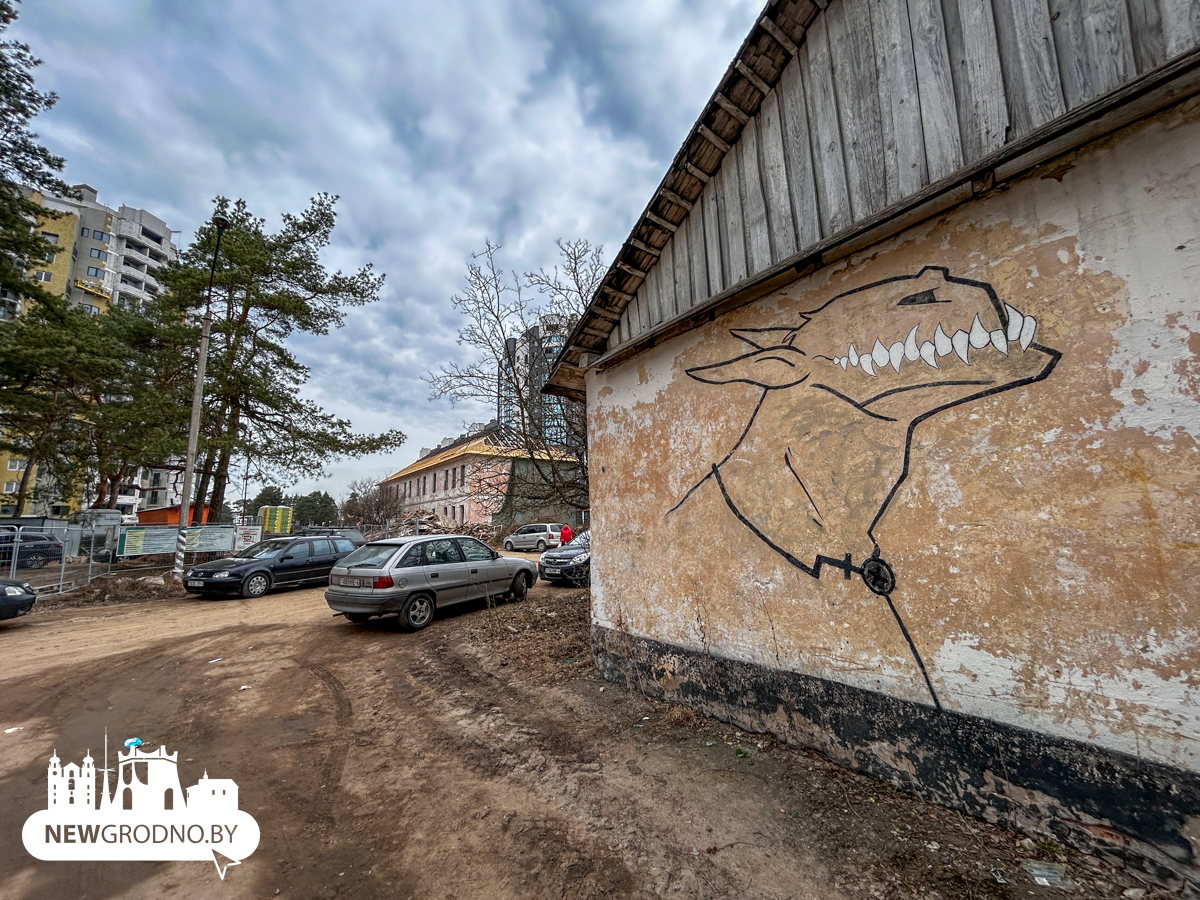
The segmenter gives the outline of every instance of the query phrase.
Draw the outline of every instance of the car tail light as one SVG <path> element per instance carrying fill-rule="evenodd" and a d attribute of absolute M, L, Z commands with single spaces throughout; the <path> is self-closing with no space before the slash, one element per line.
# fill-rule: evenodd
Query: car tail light
<path fill-rule="evenodd" d="M 334 583 L 334 579 L 332 574 L 331 573 L 328 577 L 328 583 L 331 587 Z"/>
<path fill-rule="evenodd" d="M 392 578 L 390 575 L 375 577 L 373 584 L 373 588 L 386 588 L 393 587 L 394 583 Z"/>

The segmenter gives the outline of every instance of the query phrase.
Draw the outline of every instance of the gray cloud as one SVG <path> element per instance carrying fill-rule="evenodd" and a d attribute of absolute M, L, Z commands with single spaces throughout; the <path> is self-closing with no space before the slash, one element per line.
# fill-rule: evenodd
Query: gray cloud
<path fill-rule="evenodd" d="M 308 478 L 296 487 L 339 493 L 350 479 L 395 470 L 467 422 L 488 419 L 492 411 L 430 402 L 423 374 L 465 353 L 455 340 L 458 321 L 448 299 L 461 288 L 466 261 L 489 238 L 504 245 L 503 262 L 518 272 L 554 264 L 556 238 L 585 237 L 615 252 L 762 5 L 744 0 L 669 0 L 659 3 L 510 0 L 440 4 L 363 0 L 354 4 L 244 0 L 183 4 L 167 0 L 95 0 L 87 4 L 24 4 L 13 32 L 46 61 L 37 74 L 39 86 L 60 93 L 59 105 L 36 123 L 47 145 L 68 158 L 67 178 L 95 185 L 106 203 L 143 206 L 166 218 L 188 241 L 217 194 L 243 198 L 274 227 L 281 212 L 300 209 L 319 190 L 340 194 L 339 219 L 326 265 L 349 270 L 369 261 L 388 276 L 380 304 L 350 312 L 345 327 L 326 337 L 298 337 L 293 348 L 314 374 L 305 394 L 362 431 L 401 427 L 410 442 L 389 457 L 337 462 L 328 478 Z"/>

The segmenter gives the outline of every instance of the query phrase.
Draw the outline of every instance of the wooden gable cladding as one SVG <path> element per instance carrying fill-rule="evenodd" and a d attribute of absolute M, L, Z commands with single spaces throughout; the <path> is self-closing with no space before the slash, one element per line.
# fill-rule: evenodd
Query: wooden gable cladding
<path fill-rule="evenodd" d="M 1195 0 L 787 0 L 771 0 L 745 40 L 610 269 L 595 302 L 607 315 L 585 316 L 558 362 L 579 366 L 581 354 L 612 350 L 787 261 L 803 262 L 814 249 L 945 181 L 946 185 L 977 163 L 1179 57 L 1197 51 L 1200 29 Z"/>

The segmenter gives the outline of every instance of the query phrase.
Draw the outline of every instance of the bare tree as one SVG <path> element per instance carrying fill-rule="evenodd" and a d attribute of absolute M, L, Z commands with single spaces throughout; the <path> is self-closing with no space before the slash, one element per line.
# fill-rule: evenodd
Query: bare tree
<path fill-rule="evenodd" d="M 348 484 L 346 493 L 339 504 L 339 514 L 343 523 L 355 523 L 382 524 L 401 515 L 401 502 L 395 495 L 380 486 L 379 482 L 387 477 L 388 473 L 377 479 L 365 478 L 356 479 Z"/>
<path fill-rule="evenodd" d="M 589 506 L 586 412 L 583 404 L 541 392 L 557 357 L 606 272 L 600 248 L 582 239 L 557 242 L 561 261 L 549 271 L 543 268 L 520 276 L 499 267 L 497 256 L 500 248 L 489 241 L 467 266 L 465 292 L 452 298 L 453 305 L 466 318 L 457 341 L 474 351 L 469 362 L 448 364 L 429 376 L 433 398 L 487 403 L 495 407 L 498 429 L 490 439 L 509 452 L 495 472 L 481 480 L 480 493 L 494 492 L 500 520 L 557 514 Z"/>

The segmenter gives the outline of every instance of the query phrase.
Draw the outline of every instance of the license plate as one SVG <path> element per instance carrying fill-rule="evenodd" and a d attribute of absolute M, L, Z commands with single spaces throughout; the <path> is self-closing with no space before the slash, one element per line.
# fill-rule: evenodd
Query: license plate
<path fill-rule="evenodd" d="M 359 587 L 363 586 L 363 578 L 358 578 L 340 577 L 338 581 L 340 586 Z"/>
<path fill-rule="evenodd" d="M 554 568 L 546 567 L 545 571 L 547 575 L 557 575 L 561 574 L 561 568 Z"/>
<path fill-rule="evenodd" d="M 204 586 L 204 582 L 192 580 L 193 581 L 187 581 L 186 584 L 187 587 L 194 587 L 198 588 Z"/>

